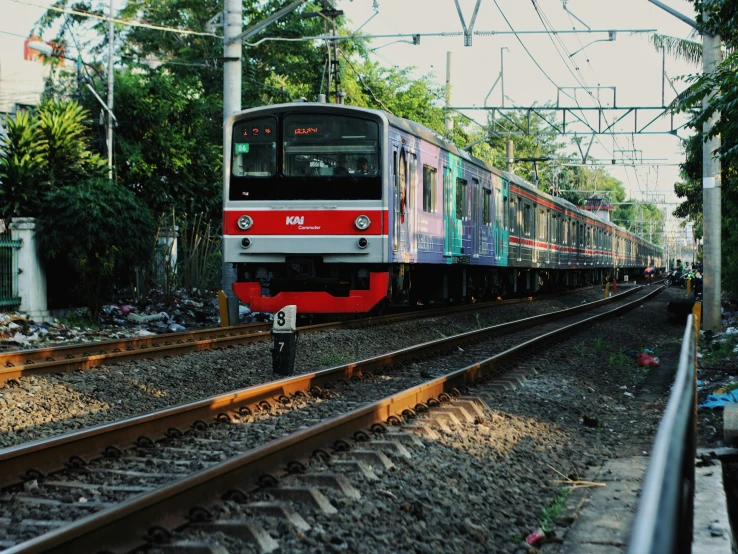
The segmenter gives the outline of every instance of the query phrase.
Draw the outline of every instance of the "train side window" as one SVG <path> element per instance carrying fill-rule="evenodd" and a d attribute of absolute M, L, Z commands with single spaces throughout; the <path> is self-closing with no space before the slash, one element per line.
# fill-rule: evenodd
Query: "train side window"
<path fill-rule="evenodd" d="M 484 225 L 488 225 L 492 223 L 492 214 L 491 216 L 492 208 L 492 197 L 491 190 L 487 189 L 483 189 L 483 207 L 482 222 Z"/>
<path fill-rule="evenodd" d="M 507 230 L 508 226 L 508 209 L 507 211 L 508 198 L 507 196 L 503 196 L 502 208 L 501 213 L 502 211 L 502 228 Z"/>
<path fill-rule="evenodd" d="M 553 243 L 557 243 L 558 241 L 558 220 L 556 215 L 555 214 L 552 216 L 551 227 L 551 242 Z"/>
<path fill-rule="evenodd" d="M 543 210 L 539 210 L 538 227 L 539 231 L 538 232 L 539 236 L 538 238 L 543 241 L 547 241 L 546 233 L 547 229 L 547 225 L 546 212 Z"/>
<path fill-rule="evenodd" d="M 530 237 L 533 224 L 533 216 L 531 206 L 527 204 L 524 205 L 523 230 L 523 234 Z"/>
<path fill-rule="evenodd" d="M 472 178 L 472 187 L 470 191 L 468 191 L 467 198 L 468 207 L 467 218 L 471 220 L 472 219 L 476 219 L 479 217 L 478 210 L 478 201 L 474 201 L 479 193 L 480 183 L 477 178 Z"/>
<path fill-rule="evenodd" d="M 414 205 L 417 188 L 418 171 L 417 170 L 417 156 L 410 152 L 409 157 L 409 190 L 406 197 L 406 209 L 411 209 Z"/>
<path fill-rule="evenodd" d="M 456 207 L 455 214 L 457 220 L 462 220 L 468 216 L 467 209 L 467 181 L 463 179 L 457 178 L 456 181 Z"/>
<path fill-rule="evenodd" d="M 437 173 L 437 169 L 423 164 L 423 211 L 429 213 L 436 213 L 436 203 Z"/>

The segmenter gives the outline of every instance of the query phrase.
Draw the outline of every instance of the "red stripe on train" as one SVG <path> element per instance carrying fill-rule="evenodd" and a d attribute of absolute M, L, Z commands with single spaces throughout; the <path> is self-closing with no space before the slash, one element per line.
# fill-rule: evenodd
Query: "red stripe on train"
<path fill-rule="evenodd" d="M 290 209 L 288 210 L 228 210 L 224 212 L 224 235 L 235 235 L 254 234 L 261 235 L 387 235 L 388 226 L 388 211 L 375 209 L 343 210 L 334 210 Z M 355 222 L 360 214 L 369 217 L 371 223 L 368 228 L 362 231 L 356 227 Z M 237 224 L 239 218 L 244 215 L 248 215 L 253 221 L 251 228 L 246 231 L 240 229 Z"/>

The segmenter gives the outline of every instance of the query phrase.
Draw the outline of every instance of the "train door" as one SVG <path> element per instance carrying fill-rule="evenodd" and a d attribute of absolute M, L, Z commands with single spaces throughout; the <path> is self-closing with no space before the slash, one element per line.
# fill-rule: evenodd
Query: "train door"
<path fill-rule="evenodd" d="M 444 166 L 444 210 L 445 232 L 445 256 L 459 256 L 463 254 L 462 237 L 462 224 L 464 205 L 464 197 L 460 194 L 466 192 L 466 187 L 461 188 L 458 184 L 451 167 Z"/>
<path fill-rule="evenodd" d="M 406 149 L 395 146 L 393 150 L 393 197 L 394 205 L 393 216 L 394 220 L 393 229 L 393 251 L 400 253 L 407 252 L 409 243 L 407 215 L 406 205 L 408 190 L 408 179 L 407 154 Z"/>
<path fill-rule="evenodd" d="M 470 217 L 472 244 L 472 253 L 473 257 L 478 258 L 481 250 L 481 229 L 482 225 L 480 207 L 480 196 L 482 193 L 480 182 L 477 178 L 472 178 L 472 211 Z"/>

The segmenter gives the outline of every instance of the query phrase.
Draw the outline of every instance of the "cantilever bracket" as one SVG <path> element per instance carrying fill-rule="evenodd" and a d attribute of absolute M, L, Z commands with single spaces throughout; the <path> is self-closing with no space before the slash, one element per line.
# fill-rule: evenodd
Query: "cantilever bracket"
<path fill-rule="evenodd" d="M 467 47 L 473 46 L 472 45 L 473 30 L 480 6 L 482 0 L 477 0 L 469 27 L 467 27 L 459 2 L 459 0 L 454 0 L 456 5 L 457 9 L 464 32 L 464 46 Z"/>

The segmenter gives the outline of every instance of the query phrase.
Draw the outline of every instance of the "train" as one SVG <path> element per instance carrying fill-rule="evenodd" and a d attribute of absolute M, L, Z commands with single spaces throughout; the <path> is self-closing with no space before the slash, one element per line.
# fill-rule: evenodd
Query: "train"
<path fill-rule="evenodd" d="M 274 312 L 293 304 L 301 314 L 369 313 L 393 305 L 414 305 L 441 302 L 463 303 L 526 294 L 596 282 L 609 273 L 634 275 L 648 266 L 661 267 L 661 248 L 561 198 L 547 194 L 525 180 L 474 157 L 425 126 L 379 110 L 336 104 L 298 102 L 246 109 L 227 118 L 224 131 L 223 256 L 236 269 L 232 292 L 254 312 Z"/>

